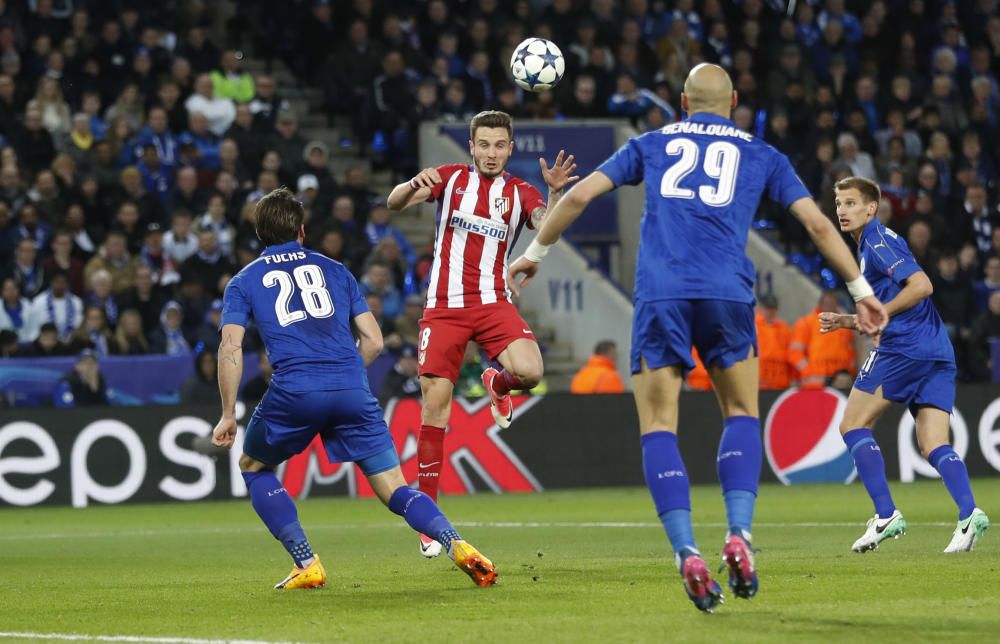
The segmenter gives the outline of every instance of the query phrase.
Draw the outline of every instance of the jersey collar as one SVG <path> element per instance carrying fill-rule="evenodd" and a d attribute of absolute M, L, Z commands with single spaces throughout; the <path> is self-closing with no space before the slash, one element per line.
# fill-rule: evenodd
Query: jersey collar
<path fill-rule="evenodd" d="M 868 236 L 875 233 L 880 225 L 877 216 L 863 228 L 861 235 L 858 242 L 859 248 L 863 246 Z"/>
<path fill-rule="evenodd" d="M 291 241 L 285 243 L 268 246 L 262 251 L 261 255 L 270 255 L 295 250 L 303 250 L 303 247 L 296 241 Z"/>
<path fill-rule="evenodd" d="M 688 116 L 687 120 L 692 122 L 707 123 L 731 125 L 735 127 L 735 123 L 729 119 L 718 115 L 706 112 L 698 112 Z"/>

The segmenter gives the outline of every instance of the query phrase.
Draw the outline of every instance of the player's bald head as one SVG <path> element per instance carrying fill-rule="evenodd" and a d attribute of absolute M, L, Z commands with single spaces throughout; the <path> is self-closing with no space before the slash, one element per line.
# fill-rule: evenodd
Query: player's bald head
<path fill-rule="evenodd" d="M 703 62 L 692 69 L 686 79 L 682 96 L 682 102 L 686 102 L 685 110 L 689 113 L 703 111 L 716 113 L 728 117 L 735 102 L 732 81 L 727 72 L 720 66 Z"/>

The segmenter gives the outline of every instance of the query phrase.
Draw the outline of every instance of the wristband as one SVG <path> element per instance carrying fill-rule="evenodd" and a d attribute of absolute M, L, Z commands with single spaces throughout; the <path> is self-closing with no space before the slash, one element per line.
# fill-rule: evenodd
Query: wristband
<path fill-rule="evenodd" d="M 859 277 L 852 281 L 846 283 L 847 288 L 853 299 L 856 303 L 867 297 L 875 295 L 871 287 L 863 275 L 860 275 Z"/>
<path fill-rule="evenodd" d="M 542 260 L 549 251 L 552 245 L 545 245 L 538 242 L 537 239 L 533 239 L 524 253 L 525 258 L 535 263 L 541 263 Z"/>
<path fill-rule="evenodd" d="M 410 179 L 408 183 L 412 190 L 416 191 L 420 189 L 420 186 L 415 184 L 416 177 Z"/>

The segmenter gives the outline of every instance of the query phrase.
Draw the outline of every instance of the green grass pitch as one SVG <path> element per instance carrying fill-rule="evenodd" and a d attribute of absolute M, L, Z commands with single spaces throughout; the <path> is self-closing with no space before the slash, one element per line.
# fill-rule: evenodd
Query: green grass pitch
<path fill-rule="evenodd" d="M 762 589 L 752 602 L 730 597 L 714 615 L 701 614 L 688 602 L 645 489 L 614 489 L 444 498 L 443 506 L 464 536 L 497 562 L 501 577 L 496 588 L 477 588 L 444 557 L 428 561 L 419 556 L 415 535 L 375 500 L 315 499 L 300 503 L 300 517 L 331 578 L 322 590 L 277 592 L 270 588 L 289 571 L 288 557 L 258 521 L 247 501 L 113 507 L 0 509 L 0 642 L 17 639 L 12 632 L 183 638 L 374 642 L 569 641 L 605 642 L 720 641 L 995 641 L 1000 628 L 1000 528 L 987 533 L 975 553 L 943 555 L 956 519 L 951 501 L 939 481 L 893 486 L 897 502 L 911 525 L 908 535 L 862 556 L 848 550 L 872 511 L 861 485 L 763 486 L 754 531 Z M 724 508 L 717 487 L 693 489 L 695 533 L 710 565 L 716 566 L 724 534 Z M 979 503 L 1000 521 L 1000 478 L 973 481 Z"/>

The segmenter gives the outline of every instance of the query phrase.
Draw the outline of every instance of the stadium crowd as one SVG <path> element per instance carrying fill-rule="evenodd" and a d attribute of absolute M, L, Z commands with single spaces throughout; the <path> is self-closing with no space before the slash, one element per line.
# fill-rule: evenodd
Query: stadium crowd
<path fill-rule="evenodd" d="M 342 145 L 405 178 L 416 169 L 419 123 L 440 118 L 463 122 L 483 108 L 503 109 L 518 119 L 624 117 L 644 131 L 680 118 L 679 97 L 687 70 L 704 60 L 729 69 L 741 98 L 733 120 L 789 155 L 803 180 L 831 216 L 833 182 L 852 173 L 876 179 L 884 191 L 879 216 L 904 237 L 935 284 L 934 300 L 950 331 L 964 380 L 989 378 L 989 337 L 1000 336 L 1000 1 L 802 0 L 788 16 L 785 1 L 635 0 L 305 1 L 243 1 L 230 29 L 253 34 L 253 56 L 283 58 L 304 83 L 322 88 L 328 113 L 348 117 Z M 411 247 L 368 182 L 366 162 L 335 178 L 327 145 L 302 137 L 299 120 L 269 75 L 243 72 L 243 54 L 209 38 L 207 3 L 185 5 L 69 0 L 0 1 L 0 348 L 5 355 L 188 353 L 216 348 L 221 293 L 231 275 L 259 255 L 252 212 L 255 201 L 279 184 L 295 188 L 307 211 L 307 245 L 347 265 L 357 276 L 392 350 L 402 356 L 396 372 L 409 374 L 430 253 Z M 553 92 L 530 95 L 509 82 L 507 64 L 514 46 L 529 35 L 550 38 L 567 58 L 566 80 Z M 758 226 L 778 229 L 792 260 L 808 271 L 821 272 L 803 233 L 783 214 L 764 207 Z M 791 358 L 793 381 L 809 361 L 807 352 Z"/>

